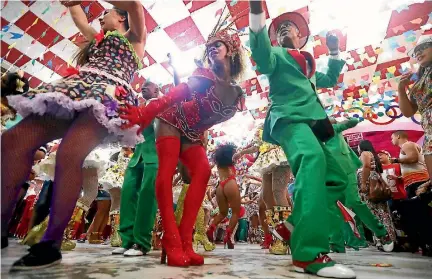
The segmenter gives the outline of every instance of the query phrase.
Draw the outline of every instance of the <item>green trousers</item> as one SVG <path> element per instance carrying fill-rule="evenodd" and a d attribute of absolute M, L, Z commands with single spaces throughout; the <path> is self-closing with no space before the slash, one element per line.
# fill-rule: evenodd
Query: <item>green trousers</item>
<path fill-rule="evenodd" d="M 295 186 L 294 210 L 287 221 L 294 226 L 290 243 L 293 259 L 297 261 L 312 261 L 321 253 L 329 253 L 329 237 L 330 227 L 335 226 L 342 227 L 343 221 L 340 212 L 338 218 L 330 218 L 328 207 L 337 207 L 336 201 L 342 198 L 346 187 L 347 175 L 332 154 L 323 143 L 318 140 L 307 123 L 287 123 L 279 122 L 272 132 L 272 136 L 282 147 L 296 179 Z"/>
<path fill-rule="evenodd" d="M 358 191 L 356 172 L 348 174 L 348 184 L 344 193 L 345 197 L 342 201 L 346 207 L 351 209 L 355 213 L 359 220 L 365 224 L 377 237 L 381 237 L 386 236 L 387 232 L 384 226 L 370 210 L 366 204 L 361 201 Z M 344 225 L 337 227 L 333 227 L 330 233 L 331 243 L 334 248 L 339 251 L 344 251 L 345 247 L 344 230 Z M 337 215 L 334 211 L 331 215 Z"/>
<path fill-rule="evenodd" d="M 141 164 L 134 167 L 126 169 L 121 195 L 120 216 L 120 227 L 119 231 L 122 241 L 122 247 L 128 249 L 137 244 L 147 251 L 151 251 L 152 232 L 155 220 L 157 209 L 157 202 L 155 196 L 155 183 L 158 166 L 157 164 Z"/>
<path fill-rule="evenodd" d="M 238 225 L 237 237 L 239 241 L 243 241 L 246 242 L 247 240 L 248 223 L 247 219 L 243 218 L 242 218 L 238 220 Z"/>
<path fill-rule="evenodd" d="M 360 248 L 364 248 L 368 247 L 368 244 L 366 240 L 363 225 L 357 215 L 354 218 L 357 224 L 357 228 L 359 232 L 360 236 L 360 239 L 355 236 L 353 232 L 353 231 L 348 223 L 345 223 L 343 229 L 343 233 L 345 241 L 345 246 L 353 248 L 357 250 Z"/>

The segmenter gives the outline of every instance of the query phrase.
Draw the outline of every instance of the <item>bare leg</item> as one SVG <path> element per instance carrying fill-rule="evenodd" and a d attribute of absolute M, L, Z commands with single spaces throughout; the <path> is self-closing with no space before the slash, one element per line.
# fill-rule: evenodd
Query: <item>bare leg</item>
<path fill-rule="evenodd" d="M 228 215 L 228 211 L 229 207 L 228 202 L 223 192 L 222 187 L 219 186 L 216 190 L 216 200 L 218 205 L 219 211 L 219 213 L 213 218 L 212 225 L 213 226 L 215 227 L 221 223 L 224 218 Z"/>
<path fill-rule="evenodd" d="M 273 208 L 276 204 L 276 202 L 273 193 L 273 188 L 272 184 L 273 180 L 272 173 L 265 173 L 267 174 L 263 174 L 262 188 L 263 188 L 262 192 L 262 196 L 264 201 L 267 208 L 268 209 L 273 209 Z"/>
<path fill-rule="evenodd" d="M 261 225 L 262 229 L 264 233 L 265 234 L 269 234 L 269 229 L 268 225 L 266 221 L 266 213 L 265 213 L 267 209 L 266 204 L 265 204 L 263 199 L 261 197 L 259 200 L 259 221 Z"/>
<path fill-rule="evenodd" d="M 232 211 L 232 215 L 230 219 L 229 225 L 229 229 L 234 232 L 234 230 L 237 225 L 239 217 L 241 205 L 241 200 L 239 188 L 236 182 L 232 180 L 225 185 L 223 192 L 230 207 Z"/>

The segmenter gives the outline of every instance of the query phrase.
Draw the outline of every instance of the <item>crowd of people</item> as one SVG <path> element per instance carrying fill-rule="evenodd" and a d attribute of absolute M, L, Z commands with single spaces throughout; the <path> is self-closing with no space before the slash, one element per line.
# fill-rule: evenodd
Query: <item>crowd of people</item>
<path fill-rule="evenodd" d="M 88 42 L 75 57 L 80 69 L 58 81 L 31 89 L 21 71 L 2 75 L 2 138 L 1 142 L 2 232 L 2 249 L 9 247 L 9 236 L 24 238 L 20 243 L 31 246 L 28 253 L 13 264 L 12 270 L 43 268 L 59 263 L 62 258 L 61 250 L 73 250 L 78 242 L 112 245 L 114 255 L 143 256 L 152 249 L 161 250 L 161 263 L 181 267 L 204 265 L 206 259 L 194 248 L 201 244 L 207 252 L 218 248 L 215 244 L 221 242 L 227 249 L 234 249 L 237 243 L 259 244 L 273 255 L 291 254 L 295 271 L 333 278 L 356 278 L 353 270 L 330 259 L 329 252 L 344 253 L 347 248 L 357 250 L 373 245 L 383 251 L 420 251 L 426 256 L 432 256 L 432 183 L 432 35 L 422 36 L 410 54 L 418 61 L 418 75 L 405 74 L 399 82 L 399 99 L 401 112 L 408 118 L 420 111 L 425 137 L 423 147 L 410 141 L 405 131 L 394 131 L 391 142 L 400 148 L 400 156 L 394 159 L 387 150 L 375 150 L 370 141 L 362 141 L 355 152 L 345 139 L 342 133 L 360 123 L 356 117 L 340 121 L 326 115 L 315 89 L 335 86 L 345 63 L 340 57 L 338 36 L 328 33 L 326 42 L 330 56 L 327 73 L 318 72 L 312 55 L 302 50 L 310 35 L 306 20 L 297 12 L 287 12 L 274 19 L 267 30 L 262 1 L 250 1 L 250 49 L 258 70 L 270 80 L 269 107 L 265 121 L 257 124 L 252 140 L 245 147 L 229 142 L 215 146 L 208 145 L 208 132 L 214 125 L 226 121 L 242 110 L 243 91 L 237 82 L 245 70 L 244 52 L 238 32 L 231 28 L 237 18 L 226 24 L 229 15 L 224 10 L 207 40 L 205 54 L 186 83 L 181 81 L 174 68 L 174 86 L 164 95 L 152 81 L 143 84 L 139 96 L 146 101 L 142 104 L 130 84 L 133 74 L 141 68 L 147 37 L 144 12 L 139 1 L 108 1 L 115 7 L 100 17 L 101 31 L 97 31 L 89 24 L 79 1 L 61 1 L 68 8 L 76 25 Z"/>

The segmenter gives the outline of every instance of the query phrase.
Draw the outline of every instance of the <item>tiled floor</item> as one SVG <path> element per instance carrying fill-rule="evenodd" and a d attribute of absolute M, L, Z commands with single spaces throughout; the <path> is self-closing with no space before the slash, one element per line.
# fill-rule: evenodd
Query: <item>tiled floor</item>
<path fill-rule="evenodd" d="M 20 256 L 24 254 L 26 248 L 13 242 L 10 247 L 2 250 L 1 278 L 32 278 L 55 279 L 68 278 L 79 279 L 83 278 L 102 279 L 111 278 L 170 279 L 185 278 L 189 279 L 196 278 L 218 278 L 222 279 L 239 278 L 254 278 L 258 279 L 271 278 L 317 278 L 313 276 L 300 274 L 291 271 L 292 265 L 291 256 L 278 256 L 270 255 L 267 251 L 259 249 L 259 245 L 237 245 L 234 250 L 226 250 L 219 246 L 212 252 L 205 252 L 205 265 L 201 267 L 177 268 L 163 266 L 159 264 L 160 252 L 156 251 L 152 252 L 147 256 L 139 258 L 126 258 L 122 256 L 112 256 L 110 247 L 99 245 L 78 244 L 77 248 L 73 251 L 64 253 L 62 264 L 48 269 L 16 273 L 8 273 L 11 264 Z M 331 255 L 335 259 L 349 266 L 355 270 L 358 279 L 381 279 L 388 278 L 397 279 L 401 278 L 410 279 L 431 278 L 432 270 L 432 259 L 407 253 L 395 253 L 391 254 L 380 252 L 373 248 L 369 248 L 358 252 L 349 252 L 345 254 Z M 392 267 L 373 267 L 378 263 L 392 264 Z"/>

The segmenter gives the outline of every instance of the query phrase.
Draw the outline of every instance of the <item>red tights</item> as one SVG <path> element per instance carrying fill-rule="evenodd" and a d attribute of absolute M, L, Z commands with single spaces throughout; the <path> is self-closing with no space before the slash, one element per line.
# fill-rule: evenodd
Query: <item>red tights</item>
<path fill-rule="evenodd" d="M 159 167 L 156 182 L 156 195 L 162 220 L 162 224 L 164 231 L 164 236 L 162 240 L 163 246 L 168 257 L 168 265 L 179 266 L 196 265 L 200 265 L 204 264 L 204 258 L 193 251 L 192 244 L 192 237 L 193 229 L 198 211 L 204 198 L 206 188 L 210 175 L 210 168 L 204 147 L 199 145 L 188 148 L 180 154 L 180 150 L 181 146 L 179 138 L 174 136 L 167 136 L 157 138 L 156 146 L 159 160 Z M 172 184 L 173 178 L 179 158 L 189 171 L 191 179 L 191 183 L 185 198 L 183 214 L 179 227 L 177 227 L 173 209 L 173 201 Z"/>

